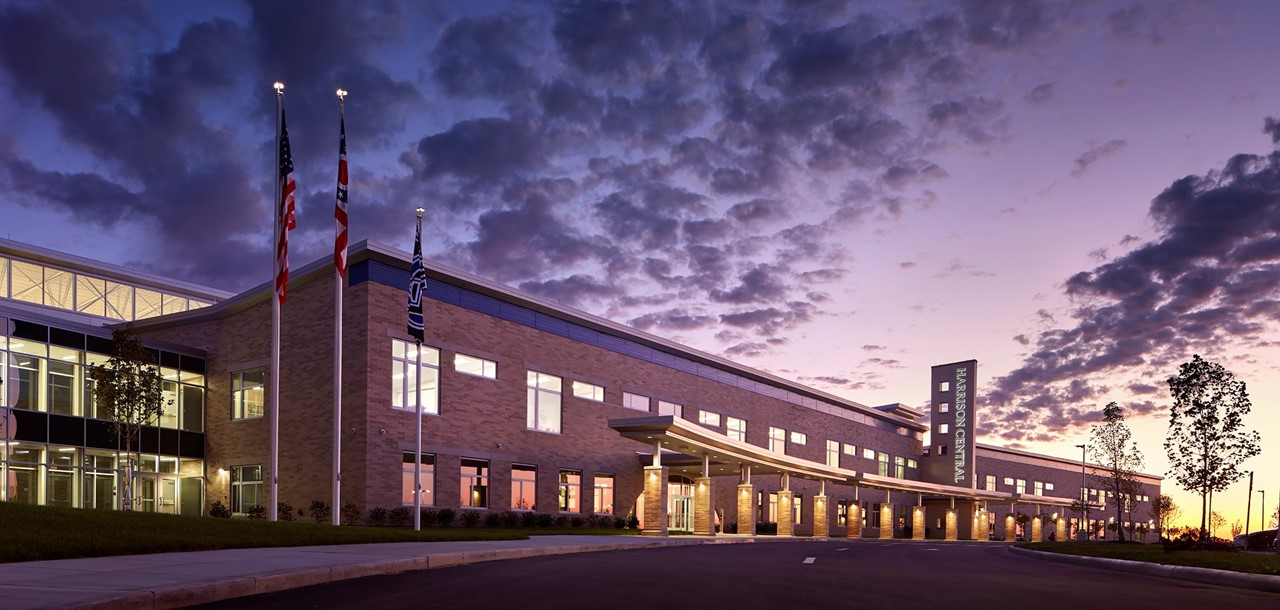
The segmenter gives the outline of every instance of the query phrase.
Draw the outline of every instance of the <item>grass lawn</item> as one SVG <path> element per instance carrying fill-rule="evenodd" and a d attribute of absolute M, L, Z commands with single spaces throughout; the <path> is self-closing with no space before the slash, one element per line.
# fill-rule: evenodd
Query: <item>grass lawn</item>
<path fill-rule="evenodd" d="M 420 532 L 401 527 L 386 527 L 317 525 L 312 522 L 278 522 L 179 516 L 149 513 L 55 508 L 0 502 L 0 562 L 12 562 L 87 557 L 238 548 L 327 545 L 390 542 L 416 542 L 526 539 L 530 535 L 590 534 L 601 535 L 636 534 L 633 530 L 570 528 L 527 529 L 444 527 L 425 528 Z"/>
<path fill-rule="evenodd" d="M 1273 554 L 1219 551 L 1202 551 L 1180 550 L 1166 552 L 1160 544 L 1123 544 L 1103 542 L 1042 542 L 1022 544 L 1018 546 L 1032 550 L 1083 556 L 1110 558 L 1161 564 L 1207 568 L 1257 574 L 1280 575 L 1280 555 Z"/>

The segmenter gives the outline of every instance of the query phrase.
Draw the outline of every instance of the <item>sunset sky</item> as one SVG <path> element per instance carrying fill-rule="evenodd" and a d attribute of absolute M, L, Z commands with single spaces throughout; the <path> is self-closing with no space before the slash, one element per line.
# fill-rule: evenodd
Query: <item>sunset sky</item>
<path fill-rule="evenodd" d="M 295 268 L 332 252 L 338 109 L 335 88 L 346 88 L 352 236 L 411 250 L 414 207 L 425 206 L 426 257 L 867 404 L 927 405 L 930 365 L 977 358 L 983 441 L 1074 459 L 1106 402 L 1125 405 L 1151 474 L 1165 474 L 1164 438 L 1170 401 L 1166 379 L 1195 354 L 1220 362 L 1246 382 L 1255 407 L 1245 422 L 1262 433 L 1263 453 L 1248 464 L 1273 511 L 1280 496 L 1280 169 L 1280 82 L 1279 3 L 1269 1 L 1105 2 L 435 2 L 32 2 L 0 0 L 0 236 L 228 290 L 242 290 L 270 278 L 275 80 L 284 81 L 298 188 L 298 228 L 289 239 Z M 1214 500 L 1229 522 L 1245 519 L 1246 479 Z M 1199 522 L 1199 500 L 1167 479 L 1163 488 L 1184 508 L 1181 523 Z"/>

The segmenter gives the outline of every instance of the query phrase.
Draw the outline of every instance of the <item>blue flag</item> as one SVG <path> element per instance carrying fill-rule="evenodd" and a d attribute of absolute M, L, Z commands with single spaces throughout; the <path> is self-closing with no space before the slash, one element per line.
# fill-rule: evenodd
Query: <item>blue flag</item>
<path fill-rule="evenodd" d="M 417 227 L 413 255 L 412 270 L 408 290 L 408 331 L 420 344 L 424 339 L 424 325 L 422 303 L 422 298 L 426 288 L 426 279 L 422 261 L 421 246 L 421 215 L 419 214 L 417 221 Z"/>

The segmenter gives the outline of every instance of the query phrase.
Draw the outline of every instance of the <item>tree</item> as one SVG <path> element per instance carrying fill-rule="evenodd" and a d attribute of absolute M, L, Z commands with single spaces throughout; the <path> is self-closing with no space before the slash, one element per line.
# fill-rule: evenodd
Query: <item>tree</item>
<path fill-rule="evenodd" d="M 1172 531 L 1172 523 L 1181 516 L 1181 510 L 1170 496 L 1161 494 L 1151 505 L 1150 516 L 1156 527 L 1158 536 L 1163 536 L 1171 538 L 1173 536 L 1164 536 Z"/>
<path fill-rule="evenodd" d="M 1241 534 L 1243 530 L 1243 525 L 1238 519 L 1231 524 L 1230 532 L 1233 539 Z"/>
<path fill-rule="evenodd" d="M 1091 427 L 1088 450 L 1095 463 L 1104 466 L 1103 470 L 1094 469 L 1094 478 L 1097 484 L 1116 500 L 1116 524 L 1124 523 L 1124 511 L 1132 506 L 1131 499 L 1138 489 L 1137 478 L 1137 469 L 1142 467 L 1143 457 L 1132 439 L 1132 433 L 1125 423 L 1124 411 L 1117 403 L 1111 402 L 1103 408 L 1103 423 Z M 1124 528 L 1117 526 L 1118 539 L 1124 542 Z"/>
<path fill-rule="evenodd" d="M 1238 466 L 1246 460 L 1260 453 L 1260 434 L 1244 428 L 1243 417 L 1252 409 L 1245 383 L 1235 379 L 1234 375 L 1219 364 L 1203 360 L 1200 356 L 1194 355 L 1192 361 L 1181 364 L 1178 375 L 1167 379 L 1174 403 L 1170 410 L 1169 427 L 1164 446 L 1170 465 L 1170 472 L 1181 487 L 1201 495 L 1202 505 L 1200 529 L 1203 539 L 1205 531 L 1208 494 L 1223 490 L 1243 476 Z"/>
<path fill-rule="evenodd" d="M 1226 519 L 1218 511 L 1212 511 L 1210 517 L 1210 538 L 1216 538 L 1216 531 L 1226 523 Z"/>
<path fill-rule="evenodd" d="M 91 365 L 89 375 L 94 382 L 93 393 L 100 413 L 105 413 L 110 420 L 112 432 L 118 443 L 123 443 L 125 458 L 125 473 L 121 489 L 122 510 L 132 510 L 133 449 L 143 427 L 154 424 L 166 403 L 163 393 L 162 377 L 156 365 L 155 353 L 144 347 L 134 333 L 132 323 L 113 331 L 113 345 L 111 357 L 104 365 Z"/>

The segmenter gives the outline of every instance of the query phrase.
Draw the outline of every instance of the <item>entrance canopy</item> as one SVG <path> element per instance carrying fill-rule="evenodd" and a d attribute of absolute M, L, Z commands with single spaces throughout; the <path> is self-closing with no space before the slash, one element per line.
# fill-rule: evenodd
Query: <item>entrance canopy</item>
<path fill-rule="evenodd" d="M 608 425 L 622 436 L 648 445 L 655 452 L 642 458 L 655 464 L 668 466 L 674 471 L 694 476 L 728 476 L 738 473 L 742 467 L 749 467 L 752 474 L 779 475 L 897 492 L 914 493 L 924 498 L 966 500 L 997 504 L 1032 504 L 1052 506 L 1070 506 L 1072 499 L 983 490 L 884 476 L 835 467 L 775 452 L 731 438 L 683 418 L 668 415 L 609 420 Z"/>

